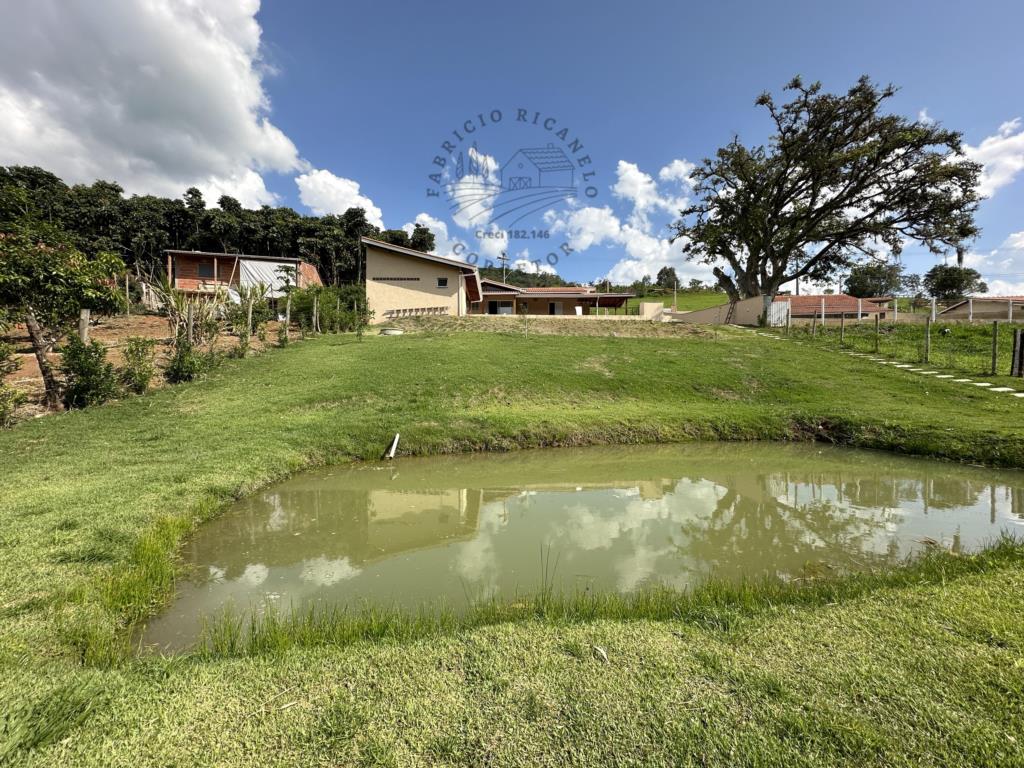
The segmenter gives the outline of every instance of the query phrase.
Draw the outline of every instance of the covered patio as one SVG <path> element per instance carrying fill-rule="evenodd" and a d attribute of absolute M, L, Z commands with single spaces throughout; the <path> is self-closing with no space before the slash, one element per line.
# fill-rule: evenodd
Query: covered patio
<path fill-rule="evenodd" d="M 634 294 L 626 293 L 600 293 L 588 287 L 533 287 L 523 288 L 488 279 L 481 279 L 481 301 L 473 303 L 470 308 L 470 314 L 515 315 L 575 316 L 598 315 L 602 309 L 621 309 Z"/>

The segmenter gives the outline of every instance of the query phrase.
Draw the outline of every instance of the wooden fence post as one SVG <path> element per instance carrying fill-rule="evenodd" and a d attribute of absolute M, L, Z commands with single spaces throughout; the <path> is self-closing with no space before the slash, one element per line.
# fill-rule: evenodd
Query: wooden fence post
<path fill-rule="evenodd" d="M 811 336 L 813 340 L 816 336 L 817 315 L 817 311 L 815 311 L 812 316 Z"/>
<path fill-rule="evenodd" d="M 130 300 L 129 281 L 129 277 L 126 271 L 125 278 L 125 287 L 126 309 L 126 314 L 130 316 L 131 312 Z"/>
<path fill-rule="evenodd" d="M 78 333 L 80 340 L 84 343 L 88 343 L 89 339 L 89 329 L 90 315 L 91 313 L 89 309 L 81 309 L 78 324 Z"/>
<path fill-rule="evenodd" d="M 820 302 L 821 306 L 821 323 L 823 330 L 826 323 L 825 303 L 825 299 L 826 298 L 822 297 Z"/>
<path fill-rule="evenodd" d="M 973 321 L 973 298 L 968 298 L 968 319 L 969 323 Z"/>
<path fill-rule="evenodd" d="M 930 311 L 930 319 L 933 323 L 936 319 L 936 298 L 932 296 L 931 300 Z"/>
<path fill-rule="evenodd" d="M 291 292 L 289 291 L 286 301 L 285 326 L 285 338 L 288 339 L 290 331 L 290 322 L 291 296 Z"/>
<path fill-rule="evenodd" d="M 874 347 L 874 351 L 876 354 L 879 353 L 880 347 L 880 313 L 876 312 L 875 317 L 875 328 Z"/>
<path fill-rule="evenodd" d="M 930 316 L 926 318 L 925 329 L 924 360 L 923 358 L 923 363 L 929 363 L 930 353 L 930 343 L 932 319 Z"/>
<path fill-rule="evenodd" d="M 845 317 L 846 313 L 842 311 L 840 319 L 840 346 L 845 346 Z"/>
<path fill-rule="evenodd" d="M 1011 361 L 1011 376 L 1020 377 L 1024 377 L 1024 329 L 1015 329 L 1013 339 L 1013 349 Z"/>
<path fill-rule="evenodd" d="M 991 375 L 996 375 L 997 371 L 998 349 L 998 321 L 993 321 L 992 328 L 992 339 L 991 362 Z"/>

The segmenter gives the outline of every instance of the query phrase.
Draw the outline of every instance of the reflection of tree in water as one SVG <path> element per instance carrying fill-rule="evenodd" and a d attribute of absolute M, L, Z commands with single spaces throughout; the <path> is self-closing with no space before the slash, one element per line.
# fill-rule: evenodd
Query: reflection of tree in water
<path fill-rule="evenodd" d="M 683 532 L 690 541 L 680 553 L 692 559 L 699 570 L 712 573 L 770 573 L 785 576 L 794 576 L 823 565 L 844 570 L 878 566 L 893 562 L 900 554 L 898 542 L 894 538 L 882 542 L 880 535 L 901 519 L 897 501 L 909 490 L 897 483 L 862 481 L 824 483 L 820 478 L 795 483 L 786 473 L 715 479 L 725 490 L 709 515 L 683 524 Z M 871 509 L 850 509 L 863 506 Z"/>

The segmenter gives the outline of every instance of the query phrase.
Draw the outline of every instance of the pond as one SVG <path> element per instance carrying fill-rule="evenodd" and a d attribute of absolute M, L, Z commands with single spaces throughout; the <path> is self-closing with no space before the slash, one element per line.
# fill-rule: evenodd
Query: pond
<path fill-rule="evenodd" d="M 509 598 L 538 591 L 545 577 L 556 591 L 596 590 L 626 593 L 655 583 L 685 589 L 711 577 L 727 580 L 768 575 L 785 579 L 892 565 L 930 545 L 965 552 L 1007 531 L 1024 533 L 1024 474 L 820 445 L 699 443 L 686 445 L 545 450 L 404 460 L 306 472 L 241 502 L 199 530 L 182 552 L 190 574 L 179 582 L 175 602 L 145 628 L 142 642 L 172 651 L 195 642 L 206 619 L 229 606 L 242 613 L 274 604 L 286 610 L 311 605 L 407 607 L 445 604 L 457 610 L 481 598 Z"/>

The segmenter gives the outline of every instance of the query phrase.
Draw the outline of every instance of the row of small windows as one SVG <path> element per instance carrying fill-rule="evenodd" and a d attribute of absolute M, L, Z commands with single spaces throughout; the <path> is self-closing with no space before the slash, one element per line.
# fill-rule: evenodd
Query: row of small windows
<path fill-rule="evenodd" d="M 389 282 L 402 281 L 420 281 L 420 277 L 374 277 L 370 280 L 377 281 L 385 281 Z M 435 279 L 437 288 L 448 288 L 448 277 L 439 277 Z"/>

